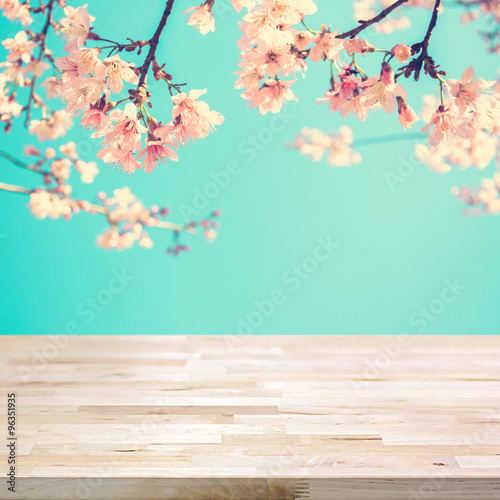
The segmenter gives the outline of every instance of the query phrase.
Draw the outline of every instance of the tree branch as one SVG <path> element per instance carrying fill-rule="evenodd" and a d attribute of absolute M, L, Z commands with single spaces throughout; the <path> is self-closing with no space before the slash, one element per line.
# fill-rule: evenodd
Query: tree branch
<path fill-rule="evenodd" d="M 19 186 L 4 183 L 0 182 L 0 190 L 16 193 L 21 194 L 32 194 L 34 191 L 34 189 L 30 189 Z"/>
<path fill-rule="evenodd" d="M 433 78 L 442 80 L 440 75 L 445 75 L 445 72 L 437 69 L 439 67 L 429 55 L 428 50 L 431 37 L 434 29 L 436 25 L 442 0 L 435 0 L 435 2 L 432 14 L 427 31 L 422 41 L 412 46 L 412 53 L 414 54 L 421 53 L 409 63 L 401 69 L 404 69 L 403 73 L 406 79 L 413 73 L 415 82 L 419 80 L 421 70 L 423 65 L 425 73 Z"/>
<path fill-rule="evenodd" d="M 166 6 L 162 16 L 159 24 L 152 38 L 150 39 L 149 44 L 150 48 L 143 64 L 140 68 L 140 72 L 139 87 L 145 83 L 146 77 L 150 66 L 156 54 L 156 50 L 159 42 L 160 37 L 170 15 L 172 10 L 173 5 L 175 0 L 167 0 Z"/>
<path fill-rule="evenodd" d="M 399 0 L 385 9 L 376 16 L 369 20 L 365 21 L 360 21 L 360 26 L 351 30 L 338 35 L 337 34 L 337 38 L 343 39 L 356 36 L 362 31 L 374 24 L 379 22 L 390 14 L 394 10 L 405 3 L 406 3 L 410 0 Z"/>
<path fill-rule="evenodd" d="M 432 33 L 437 23 L 438 13 L 442 0 L 436 0 L 431 18 L 428 29 L 424 38 L 421 44 L 421 53 L 418 58 L 423 61 L 428 55 L 428 49 Z"/>
<path fill-rule="evenodd" d="M 52 16 L 55 0 L 50 0 L 47 6 L 47 14 L 45 23 L 41 33 L 39 33 L 38 37 L 41 41 L 40 42 L 40 49 L 39 54 L 37 60 L 39 62 L 44 58 L 46 50 L 46 42 L 48 30 L 51 25 L 52 21 Z M 33 77 L 30 86 L 30 93 L 28 102 L 26 108 L 26 116 L 24 124 L 26 128 L 29 124 L 29 121 L 31 117 L 31 106 L 33 102 L 35 95 L 35 86 L 37 78 L 33 73 Z"/>

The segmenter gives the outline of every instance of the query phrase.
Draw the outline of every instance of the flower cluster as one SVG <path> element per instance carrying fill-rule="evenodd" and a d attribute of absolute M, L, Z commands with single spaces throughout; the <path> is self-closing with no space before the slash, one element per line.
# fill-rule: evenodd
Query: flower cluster
<path fill-rule="evenodd" d="M 19 0 L 0 0 L 0 10 L 2 10 L 2 14 L 8 19 L 12 21 L 17 21 L 18 19 L 23 26 L 28 26 L 33 23 L 33 18 L 31 12 L 29 1 L 20 2 Z"/>
<path fill-rule="evenodd" d="M 366 40 L 348 32 L 341 33 L 323 25 L 317 30 L 308 29 L 298 30 L 295 26 L 301 22 L 305 28 L 304 17 L 317 11 L 313 0 L 257 0 L 242 3 L 248 10 L 240 26 L 243 34 L 239 44 L 242 53 L 236 88 L 243 89 L 242 97 L 247 100 L 251 107 L 256 107 L 262 114 L 279 112 L 285 102 L 297 99 L 291 88 L 296 81 L 295 75 L 306 72 L 308 59 L 314 62 L 328 61 L 331 69 L 330 87 L 318 102 L 327 102 L 331 110 L 345 117 L 351 114 L 362 120 L 366 119 L 370 110 L 383 108 L 388 114 L 398 110 L 399 118 L 404 128 L 409 128 L 418 118 L 406 100 L 406 90 L 396 81 L 401 74 L 395 75 L 389 61 L 393 59 L 400 63 L 407 63 L 414 53 L 409 46 L 399 43 L 389 51 L 377 49 Z M 358 66 L 355 55 L 379 52 L 384 54 L 380 74 L 370 77 Z"/>
<path fill-rule="evenodd" d="M 455 187 L 451 191 L 453 195 L 459 199 L 469 207 L 463 212 L 467 215 L 479 216 L 485 214 L 500 214 L 500 173 L 496 172 L 492 178 L 485 178 L 477 188 L 472 188 L 465 186 L 461 188 Z"/>
<path fill-rule="evenodd" d="M 102 39 L 93 31 L 92 23 L 96 20 L 87 11 L 86 5 L 76 8 L 67 5 L 65 0 L 49 0 L 33 8 L 28 1 L 0 0 L 0 11 L 6 18 L 31 27 L 1 42 L 7 53 L 6 60 L 0 63 L 0 120 L 4 125 L 5 132 L 9 132 L 15 119 L 25 114 L 24 125 L 40 141 L 60 139 L 73 125 L 73 118 L 79 115 L 83 127 L 90 130 L 93 138 L 103 143 L 97 157 L 131 174 L 143 166 L 146 172 L 152 172 L 158 164 L 177 159 L 177 147 L 205 137 L 223 122 L 223 117 L 199 99 L 206 91 L 192 90 L 185 94 L 178 85 L 172 83 L 172 77 L 156 61 L 156 47 L 171 10 L 173 0 L 169 0 L 154 36 L 148 41 L 132 41 L 124 44 Z M 175 255 L 190 248 L 180 241 L 182 235 L 203 232 L 207 241 L 212 242 L 217 235 L 219 211 L 215 211 L 203 220 L 180 224 L 169 222 L 169 209 L 154 205 L 148 209 L 127 187 L 115 190 L 111 198 L 101 192 L 91 201 L 73 196 L 74 173 L 78 174 L 82 184 L 92 184 L 99 171 L 96 161 L 85 161 L 79 156 L 74 142 L 68 142 L 57 149 L 48 146 L 43 153 L 34 146 L 26 146 L 24 153 L 30 161 L 22 161 L 0 151 L 0 158 L 12 165 L 37 174 L 42 181 L 33 187 L 23 187 L 0 182 L 0 190 L 29 195 L 28 207 L 36 218 L 69 219 L 80 212 L 104 216 L 108 226 L 96 241 L 103 248 L 120 250 L 129 248 L 136 243 L 145 248 L 151 248 L 153 243 L 148 233 L 150 228 L 165 229 L 173 235 L 173 242 L 167 253 Z M 151 69 L 154 78 L 165 82 L 171 94 L 172 114 L 163 124 L 148 111 L 152 106 L 147 88 L 147 76 Z M 51 30 L 63 38 L 66 55 L 55 60 L 47 44 Z M 146 59 L 140 67 L 119 57 L 123 51 L 140 53 L 144 47 L 150 47 Z M 64 16 L 56 21 L 57 8 L 63 8 Z M 58 109 L 56 99 L 65 103 L 65 109 Z M 40 33 L 33 31 L 35 26 L 42 26 Z M 40 22 L 32 22 L 35 14 Z M 125 93 L 125 85 L 133 86 Z"/>
<path fill-rule="evenodd" d="M 352 150 L 353 137 L 352 130 L 346 126 L 341 126 L 338 132 L 330 131 L 328 134 L 316 129 L 303 128 L 300 134 L 297 135 L 294 143 L 290 144 L 289 147 L 299 150 L 299 152 L 317 162 L 322 160 L 326 152 L 328 162 L 331 166 L 338 167 L 347 167 L 361 162 L 362 158 L 360 154 Z"/>
<path fill-rule="evenodd" d="M 49 146 L 43 153 L 33 145 L 25 146 L 24 154 L 31 159 L 30 163 L 23 162 L 1 152 L 0 156 L 14 165 L 38 174 L 42 180 L 41 185 L 31 189 L 0 183 L 0 189 L 29 195 L 28 206 L 33 216 L 42 219 L 46 218 L 57 219 L 61 218 L 70 219 L 73 215 L 83 212 L 93 215 L 99 214 L 105 217 L 108 225 L 104 232 L 97 239 L 97 244 L 106 249 L 124 250 L 137 243 L 144 248 L 153 248 L 153 243 L 147 231 L 148 228 L 158 228 L 171 231 L 174 237 L 172 246 L 168 249 L 168 253 L 178 254 L 181 249 L 188 249 L 179 240 L 181 233 L 196 233 L 199 227 L 204 233 L 207 241 L 212 242 L 216 237 L 219 224 L 215 219 L 221 212 L 215 211 L 207 218 L 200 221 L 195 221 L 182 225 L 174 224 L 165 219 L 169 214 L 169 208 L 155 205 L 147 209 L 128 187 L 114 190 L 112 197 L 108 197 L 104 192 L 98 192 L 96 203 L 73 196 L 73 188 L 69 183 L 71 175 L 75 171 L 80 175 L 82 183 L 91 184 L 99 171 L 95 162 L 85 162 L 79 158 L 75 143 L 69 142 L 60 147 L 58 152 Z"/>
<path fill-rule="evenodd" d="M 138 69 L 133 63 L 122 60 L 117 52 L 102 59 L 103 47 L 86 47 L 87 40 L 98 42 L 102 40 L 92 29 L 91 25 L 94 20 L 84 6 L 77 9 L 65 8 L 66 17 L 61 20 L 61 31 L 66 42 L 65 49 L 69 55 L 56 59 L 55 64 L 60 70 L 59 94 L 66 103 L 66 111 L 71 115 L 82 114 L 82 126 L 93 131 L 93 137 L 101 139 L 103 146 L 98 155 L 104 162 L 113 165 L 130 174 L 143 167 L 146 173 L 151 173 L 159 165 L 178 160 L 177 147 L 205 137 L 224 121 L 223 117 L 199 99 L 207 90 L 193 90 L 188 94 L 180 91 L 180 87 L 171 82 L 172 77 L 154 60 L 152 67 L 154 77 L 167 83 L 172 95 L 172 89 L 178 93 L 171 97 L 173 105 L 171 119 L 164 125 L 148 111 L 152 106 L 145 78 L 148 70 L 147 63 Z M 151 43 L 143 41 L 133 42 L 123 45 L 113 42 L 110 53 L 116 52 L 140 50 Z M 128 90 L 126 97 L 117 101 L 113 94 L 122 94 L 126 82 L 136 88 Z M 125 101 L 123 109 L 118 106 Z"/>

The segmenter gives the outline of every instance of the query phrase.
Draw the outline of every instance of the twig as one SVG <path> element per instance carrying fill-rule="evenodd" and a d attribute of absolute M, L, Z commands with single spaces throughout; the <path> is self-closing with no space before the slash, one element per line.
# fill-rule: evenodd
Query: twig
<path fill-rule="evenodd" d="M 421 44 L 421 52 L 418 59 L 424 60 L 428 55 L 428 49 L 432 33 L 437 23 L 438 13 L 442 0 L 436 0 L 430 22 L 425 36 Z"/>
<path fill-rule="evenodd" d="M 46 41 L 48 30 L 51 25 L 53 8 L 56 0 L 50 0 L 47 6 L 48 9 L 45 23 L 41 33 L 37 36 L 41 39 L 39 54 L 37 60 L 39 62 L 41 61 L 45 53 L 46 47 Z M 29 124 L 29 121 L 31 117 L 31 106 L 34 99 L 35 91 L 35 86 L 37 78 L 33 73 L 33 77 L 30 86 L 30 93 L 28 102 L 26 108 L 26 116 L 24 124 L 26 128 Z"/>
<path fill-rule="evenodd" d="M 412 60 L 409 64 L 404 67 L 405 71 L 404 74 L 407 79 L 414 71 L 414 80 L 418 82 L 422 66 L 424 66 L 425 72 L 433 78 L 438 79 L 440 74 L 446 74 L 443 72 L 437 70 L 437 67 L 433 60 L 429 55 L 428 51 L 430 40 L 438 18 L 439 10 L 442 0 L 435 0 L 435 3 L 432 14 L 426 34 L 423 41 L 412 46 L 412 52 L 415 54 L 420 52 L 419 56 Z"/>
<path fill-rule="evenodd" d="M 410 0 L 399 0 L 385 9 L 376 16 L 369 20 L 365 21 L 360 21 L 360 26 L 351 30 L 338 35 L 336 38 L 345 39 L 345 38 L 354 37 L 362 31 L 372 25 L 377 23 L 383 19 L 388 15 L 394 10 Z"/>
<path fill-rule="evenodd" d="M 0 157 L 1 157 L 9 161 L 14 165 L 20 168 L 34 172 L 44 176 L 55 177 L 53 173 L 48 171 L 40 170 L 36 164 L 32 165 L 23 162 L 6 153 L 0 151 Z"/>
<path fill-rule="evenodd" d="M 4 183 L 0 182 L 0 190 L 21 194 L 31 194 L 35 191 L 34 189 L 30 189 L 19 186 Z"/>
<path fill-rule="evenodd" d="M 167 0 L 166 6 L 162 16 L 159 24 L 152 38 L 150 39 L 149 44 L 150 48 L 143 64 L 140 68 L 140 77 L 138 86 L 144 85 L 146 78 L 147 74 L 150 66 L 156 54 L 156 50 L 159 42 L 160 37 L 170 15 L 172 10 L 173 5 L 175 0 Z"/>

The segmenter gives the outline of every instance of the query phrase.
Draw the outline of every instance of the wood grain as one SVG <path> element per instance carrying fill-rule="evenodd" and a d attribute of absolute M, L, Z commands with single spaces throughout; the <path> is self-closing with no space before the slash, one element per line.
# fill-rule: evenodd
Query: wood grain
<path fill-rule="evenodd" d="M 17 493 L 13 495 L 0 484 L 0 499 L 67 499 L 151 500 L 172 499 L 412 499 L 499 499 L 500 495 L 500 337 L 485 336 L 441 337 L 309 336 L 239 337 L 207 336 L 137 336 L 67 337 L 1 336 L 0 385 L 4 401 L 0 403 L 0 420 L 6 422 L 7 393 L 17 393 Z M 0 449 L 0 475 L 5 478 L 7 450 L 3 445 Z"/>

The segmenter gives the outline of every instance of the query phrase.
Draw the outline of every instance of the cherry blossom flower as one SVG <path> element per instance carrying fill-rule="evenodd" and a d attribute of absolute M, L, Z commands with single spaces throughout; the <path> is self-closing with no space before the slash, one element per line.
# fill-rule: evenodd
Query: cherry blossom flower
<path fill-rule="evenodd" d="M 294 39 L 295 47 L 300 51 L 304 50 L 312 41 L 315 37 L 316 36 L 308 31 L 297 31 L 294 35 Z"/>
<path fill-rule="evenodd" d="M 30 200 L 28 204 L 32 214 L 36 217 L 41 219 L 49 217 L 53 219 L 59 218 L 62 216 L 67 217 L 71 217 L 71 205 L 68 199 L 47 192 L 43 190 L 33 192 L 30 196 Z"/>
<path fill-rule="evenodd" d="M 21 31 L 16 34 L 14 38 L 8 38 L 2 41 L 2 45 L 10 52 L 7 57 L 7 61 L 14 62 L 19 59 L 22 59 L 23 62 L 28 63 L 31 61 L 31 53 L 36 46 L 37 48 L 37 43 L 32 40 L 29 40 L 26 31 Z"/>
<path fill-rule="evenodd" d="M 45 88 L 46 90 L 46 96 L 48 100 L 58 96 L 58 87 L 59 87 L 61 83 L 57 78 L 58 77 L 49 77 L 44 80 L 44 81 L 40 86 Z"/>
<path fill-rule="evenodd" d="M 391 53 L 399 62 L 404 63 L 408 61 L 411 56 L 412 52 L 410 47 L 406 45 L 399 43 L 401 44 L 398 44 L 392 48 Z"/>
<path fill-rule="evenodd" d="M 491 92 L 496 81 L 486 81 L 482 79 L 475 79 L 475 75 L 473 67 L 471 65 L 463 74 L 460 80 L 449 79 L 446 83 L 448 90 L 455 100 L 455 104 L 459 110 L 460 114 L 464 115 L 469 105 L 476 110 L 480 110 L 481 103 L 483 107 L 489 108 L 489 100 L 484 96 L 483 92 Z"/>
<path fill-rule="evenodd" d="M 429 124 L 422 128 L 422 132 L 426 133 L 431 127 L 432 129 L 429 134 L 428 140 L 430 147 L 435 147 L 442 143 L 449 144 L 454 142 L 456 138 L 467 138 L 471 136 L 473 131 L 472 127 L 461 117 L 457 115 L 454 111 L 447 107 L 441 105 L 434 114 L 434 115 Z"/>
<path fill-rule="evenodd" d="M 340 31 L 331 32 L 327 31 L 326 27 L 322 25 L 322 32 L 314 37 L 312 41 L 316 45 L 310 50 L 309 57 L 314 62 L 318 62 L 322 59 L 336 60 L 340 60 L 340 52 L 344 47 L 344 40 L 335 37 Z"/>
<path fill-rule="evenodd" d="M 264 115 L 268 112 L 274 113 L 278 113 L 286 102 L 292 100 L 298 100 L 290 88 L 296 81 L 288 81 L 266 78 L 264 81 L 264 85 L 255 93 L 249 95 L 249 103 L 251 107 L 258 107 L 260 113 Z"/>
<path fill-rule="evenodd" d="M 415 146 L 415 154 L 418 159 L 429 166 L 429 168 L 439 173 L 446 173 L 451 171 L 453 167 L 458 167 L 460 170 L 472 167 L 480 169 L 486 168 L 497 155 L 498 143 L 498 139 L 490 134 L 482 131 L 475 131 L 470 138 L 458 138 L 450 144 L 442 143 L 432 149 L 422 143 Z"/>
<path fill-rule="evenodd" d="M 106 113 L 97 106 L 91 105 L 89 109 L 85 110 L 82 117 L 81 122 L 82 127 L 97 132 L 103 131 L 103 130 L 108 128 L 112 124 L 111 119 L 107 113 Z"/>
<path fill-rule="evenodd" d="M 309 157 L 314 161 L 321 161 L 326 152 L 329 165 L 336 167 L 348 167 L 361 161 L 361 155 L 351 149 L 353 139 L 352 130 L 346 126 L 341 126 L 338 132 L 333 131 L 325 133 L 318 129 L 303 128 L 300 134 L 297 135 L 294 143 L 288 146 L 300 151 L 303 154 Z"/>
<path fill-rule="evenodd" d="M 29 3 L 27 2 L 22 4 L 17 0 L 0 0 L 0 9 L 3 10 L 3 15 L 8 19 L 12 21 L 19 20 L 23 26 L 28 26 L 34 21 L 31 15 Z"/>
<path fill-rule="evenodd" d="M 105 143 L 111 145 L 119 145 L 124 149 L 129 150 L 133 148 L 137 149 L 140 144 L 140 140 L 141 134 L 145 133 L 147 130 L 139 121 L 137 108 L 134 104 L 129 102 L 125 106 L 123 111 L 118 109 L 111 112 L 110 117 L 112 121 L 117 123 L 110 128 L 108 130 L 105 135 Z"/>
<path fill-rule="evenodd" d="M 66 110 L 68 113 L 73 115 L 93 104 L 100 100 L 104 94 L 105 96 L 109 96 L 109 89 L 104 80 L 94 76 L 91 77 L 75 79 L 71 84 L 64 84 L 59 87 L 59 95 L 66 103 Z"/>
<path fill-rule="evenodd" d="M 78 159 L 78 155 L 75 142 L 71 141 L 69 141 L 69 142 L 60 146 L 59 151 L 69 158 L 74 160 Z"/>
<path fill-rule="evenodd" d="M 70 127 L 72 126 L 72 121 L 69 115 L 64 111 L 56 111 L 52 114 L 51 118 L 39 120 L 31 120 L 29 128 L 29 134 L 35 134 L 40 142 L 47 140 L 54 140 L 65 135 Z"/>
<path fill-rule="evenodd" d="M 81 174 L 81 179 L 83 183 L 92 183 L 95 177 L 99 172 L 96 162 L 85 162 L 79 159 L 75 161 L 76 170 Z"/>
<path fill-rule="evenodd" d="M 138 158 L 145 156 L 143 163 L 145 172 L 150 173 L 154 170 L 159 163 L 165 164 L 166 160 L 178 161 L 178 156 L 176 152 L 173 148 L 175 143 L 165 144 L 158 140 L 148 140 L 146 148 L 139 152 Z"/>
<path fill-rule="evenodd" d="M 204 138 L 208 136 L 210 132 L 214 131 L 216 126 L 220 125 L 224 122 L 224 118 L 221 114 L 214 110 L 210 110 L 209 106 L 198 98 L 206 93 L 206 89 L 200 90 L 192 89 L 188 95 L 182 92 L 172 98 L 174 105 L 172 112 L 172 116 L 173 124 L 157 128 L 154 134 L 166 142 L 174 130 L 176 134 L 176 139 L 179 144 L 185 144 L 200 138 Z"/>
<path fill-rule="evenodd" d="M 357 38 L 348 39 L 344 41 L 344 47 L 350 56 L 354 53 L 362 53 L 371 52 L 375 51 L 375 47 L 370 43 L 363 39 L 355 37 Z"/>
<path fill-rule="evenodd" d="M 378 108 L 382 107 L 388 113 L 392 113 L 396 110 L 397 104 L 396 97 L 407 98 L 407 94 L 404 88 L 395 82 L 393 69 L 385 61 L 382 65 L 381 75 L 370 78 L 360 84 L 360 87 L 364 87 L 365 89 L 362 95 L 362 101 L 368 106 L 372 108 Z"/>
<path fill-rule="evenodd" d="M 70 6 L 65 7 L 64 10 L 66 17 L 60 20 L 61 26 L 61 32 L 66 42 L 65 49 L 68 53 L 83 46 L 88 38 L 90 31 L 90 25 L 95 19 L 95 17 L 89 15 L 87 11 L 87 4 L 86 4 L 76 9 Z"/>
<path fill-rule="evenodd" d="M 399 118 L 400 122 L 403 126 L 406 129 L 412 126 L 418 119 L 417 115 L 414 111 L 403 98 L 398 96 L 397 99 Z"/>
<path fill-rule="evenodd" d="M 65 181 L 69 179 L 71 171 L 71 167 L 72 163 L 69 159 L 65 158 L 63 159 L 58 159 L 51 162 L 50 166 L 50 170 L 53 175 L 58 179 Z"/>
<path fill-rule="evenodd" d="M 36 78 L 41 77 L 46 70 L 50 68 L 49 64 L 45 62 L 41 61 L 33 60 L 25 67 L 25 74 L 33 73 L 31 74 Z"/>
<path fill-rule="evenodd" d="M 97 157 L 101 159 L 106 163 L 113 164 L 125 172 L 130 174 L 134 173 L 137 169 L 141 169 L 142 165 L 139 161 L 137 161 L 132 151 L 118 147 L 106 147 L 97 152 Z"/>
<path fill-rule="evenodd" d="M 355 73 L 349 67 L 345 67 L 338 75 L 339 81 L 333 81 L 331 89 L 326 92 L 323 98 L 317 99 L 318 103 L 328 102 L 331 111 L 340 113 L 344 118 L 351 112 L 356 113 L 361 120 L 366 119 L 369 108 L 362 106 L 359 97 L 362 90 L 359 86 L 361 79 L 355 76 Z"/>
<path fill-rule="evenodd" d="M 215 31 L 215 25 L 214 18 L 211 11 L 215 0 L 208 0 L 202 4 L 198 7 L 192 7 L 183 12 L 186 14 L 192 12 L 188 20 L 188 25 L 192 26 L 196 29 L 199 30 L 202 35 Z"/>
<path fill-rule="evenodd" d="M 72 69 L 76 64 L 77 71 L 75 76 L 87 76 L 99 71 L 103 72 L 102 63 L 99 57 L 100 53 L 100 49 L 96 48 L 81 48 L 73 51 L 68 56 L 55 60 L 59 62 L 59 66 L 62 70 L 64 67 L 64 62 L 67 61 L 66 65 L 67 71 Z"/>
<path fill-rule="evenodd" d="M 107 83 L 112 93 L 120 93 L 123 88 L 123 80 L 136 86 L 138 83 L 138 77 L 132 68 L 135 65 L 132 63 L 128 63 L 120 59 L 120 58 L 117 54 L 103 60 L 106 67 L 105 72 L 107 79 Z"/>

